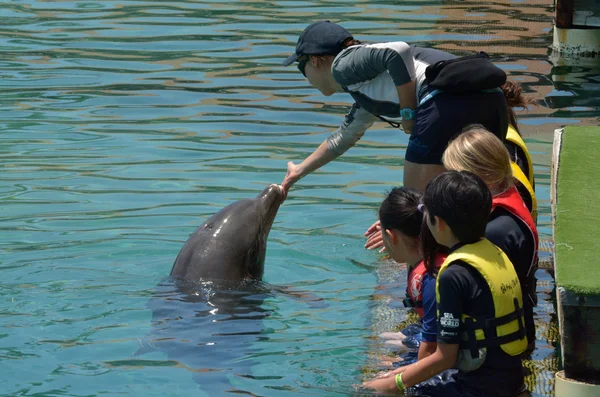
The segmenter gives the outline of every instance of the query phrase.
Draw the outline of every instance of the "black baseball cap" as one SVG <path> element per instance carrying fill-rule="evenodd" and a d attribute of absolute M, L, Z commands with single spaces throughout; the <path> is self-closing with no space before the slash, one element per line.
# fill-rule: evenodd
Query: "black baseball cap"
<path fill-rule="evenodd" d="M 291 64 L 296 61 L 302 55 L 338 55 L 343 49 L 343 43 L 348 39 L 354 38 L 345 28 L 328 20 L 314 22 L 307 27 L 300 36 L 297 43 L 295 53 L 289 56 L 282 64 L 286 66 Z"/>

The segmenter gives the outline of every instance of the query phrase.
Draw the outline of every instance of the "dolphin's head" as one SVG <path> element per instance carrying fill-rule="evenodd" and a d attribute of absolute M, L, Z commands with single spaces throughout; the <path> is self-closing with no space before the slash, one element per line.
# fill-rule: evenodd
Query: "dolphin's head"
<path fill-rule="evenodd" d="M 224 280 L 237 282 L 247 278 L 258 280 L 262 278 L 264 270 L 264 263 L 268 236 L 278 210 L 284 199 L 284 195 L 281 187 L 277 185 L 270 185 L 254 198 L 243 199 L 230 204 L 204 222 L 188 239 L 178 254 L 170 274 L 172 277 L 193 281 L 202 280 L 207 281 Z"/>
<path fill-rule="evenodd" d="M 283 188 L 279 185 L 271 184 L 262 191 L 257 197 L 262 214 L 269 220 L 268 226 L 270 227 L 274 220 L 276 214 L 280 206 L 284 199 Z"/>
<path fill-rule="evenodd" d="M 256 257 L 251 259 L 248 271 L 249 275 L 253 278 L 258 279 L 262 278 L 264 271 L 264 260 L 266 251 L 267 239 L 278 210 L 285 197 L 283 192 L 283 188 L 279 185 L 271 184 L 260 193 L 256 198 L 260 220 L 259 225 L 259 234 L 257 237 L 257 245 L 254 251 Z"/>

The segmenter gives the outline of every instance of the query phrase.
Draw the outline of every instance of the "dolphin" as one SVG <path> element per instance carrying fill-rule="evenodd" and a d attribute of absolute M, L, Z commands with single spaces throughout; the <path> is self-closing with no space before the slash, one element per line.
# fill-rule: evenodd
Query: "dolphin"
<path fill-rule="evenodd" d="M 251 356 L 257 351 L 252 346 L 254 341 L 265 338 L 263 320 L 270 313 L 262 307 L 263 300 L 273 295 L 273 291 L 262 280 L 268 235 L 278 210 L 285 197 L 281 186 L 272 184 L 255 197 L 234 202 L 213 215 L 192 233 L 181 249 L 174 262 L 169 277 L 156 286 L 147 305 L 152 311 L 152 329 L 145 339 L 140 340 L 141 346 L 133 357 L 156 351 L 167 353 L 168 360 L 146 360 L 140 359 L 109 362 L 111 366 L 122 365 L 172 365 L 185 368 L 194 374 L 194 378 L 209 395 L 221 395 L 231 387 L 228 377 L 232 375 L 251 376 L 251 368 L 255 363 Z"/>
<path fill-rule="evenodd" d="M 302 291 L 293 291 L 284 286 L 273 286 L 261 281 L 264 271 L 267 238 L 277 212 L 285 196 L 279 185 L 270 185 L 254 198 L 237 201 L 224 208 L 205 221 L 186 241 L 175 260 L 169 277 L 161 281 L 153 290 L 146 307 L 152 310 L 152 328 L 145 338 L 139 340 L 140 346 L 130 359 L 107 362 L 111 366 L 173 366 L 191 371 L 194 380 L 207 395 L 214 396 L 241 391 L 231 388 L 231 376 L 252 378 L 252 366 L 257 364 L 256 359 L 260 354 L 258 341 L 265 341 L 273 331 L 265 327 L 264 320 L 269 317 L 271 311 L 263 306 L 264 300 L 281 294 L 305 301 L 312 308 L 324 308 L 326 304 L 323 299 Z M 143 359 L 139 356 L 154 352 L 166 353 L 167 359 Z"/>
<path fill-rule="evenodd" d="M 278 210 L 285 197 L 281 186 L 272 183 L 254 198 L 237 201 L 225 207 L 207 220 L 189 237 L 176 258 L 170 273 L 170 277 L 190 281 L 226 281 L 237 282 L 247 279 L 261 280 L 264 272 L 264 264 L 268 235 Z"/>

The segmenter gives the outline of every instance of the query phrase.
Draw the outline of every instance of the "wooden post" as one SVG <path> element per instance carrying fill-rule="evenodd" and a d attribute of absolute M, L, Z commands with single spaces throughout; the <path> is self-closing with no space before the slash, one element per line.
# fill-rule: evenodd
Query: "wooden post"
<path fill-rule="evenodd" d="M 572 27 L 573 20 L 574 0 L 556 0 L 555 17 L 555 26 L 563 29 L 567 29 Z"/>

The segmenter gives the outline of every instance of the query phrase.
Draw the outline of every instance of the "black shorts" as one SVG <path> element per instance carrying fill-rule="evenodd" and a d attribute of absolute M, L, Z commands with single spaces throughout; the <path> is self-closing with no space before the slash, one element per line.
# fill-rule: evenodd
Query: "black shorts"
<path fill-rule="evenodd" d="M 494 92 L 481 92 L 465 94 L 454 94 L 442 92 L 435 95 L 421 106 L 417 107 L 413 131 L 410 137 L 405 159 L 411 162 L 421 164 L 441 164 L 442 155 L 451 139 L 455 137 L 466 125 L 480 123 L 497 136 L 504 142 L 509 124 L 508 107 L 504 94 L 500 91 Z M 426 90 L 421 96 L 425 96 L 430 90 Z"/>

